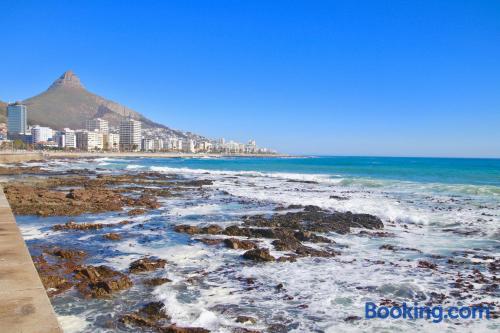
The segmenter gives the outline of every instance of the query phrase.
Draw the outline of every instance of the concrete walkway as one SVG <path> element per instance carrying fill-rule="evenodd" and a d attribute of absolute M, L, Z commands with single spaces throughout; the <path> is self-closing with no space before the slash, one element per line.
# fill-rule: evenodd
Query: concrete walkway
<path fill-rule="evenodd" d="M 9 204 L 0 185 L 0 332 L 18 333 L 16 332 L 31 333 L 62 332 L 50 302 L 33 263 L 27 247 L 17 226 Z"/>

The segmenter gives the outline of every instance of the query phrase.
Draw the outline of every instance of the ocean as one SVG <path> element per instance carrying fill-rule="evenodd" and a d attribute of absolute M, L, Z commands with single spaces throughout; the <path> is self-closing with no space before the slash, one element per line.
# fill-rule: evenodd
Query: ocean
<path fill-rule="evenodd" d="M 30 249 L 50 245 L 82 249 L 92 254 L 91 263 L 108 265 L 124 272 L 132 260 L 148 255 L 164 258 L 168 263 L 161 275 L 173 281 L 150 290 L 136 283 L 131 290 L 109 300 L 83 299 L 71 291 L 54 297 L 51 301 L 66 332 L 116 331 L 107 325 L 146 299 L 158 300 L 164 303 L 168 314 L 177 325 L 204 327 L 215 332 L 234 332 L 237 327 L 274 332 L 359 332 L 414 330 L 455 332 L 468 331 L 499 331 L 498 320 L 445 320 L 436 324 L 428 320 L 364 319 L 365 302 L 416 302 L 458 306 L 488 303 L 498 304 L 500 297 L 496 272 L 488 268 L 500 259 L 500 159 L 359 157 L 308 157 L 272 158 L 102 158 L 91 160 L 53 160 L 47 163 L 28 163 L 28 165 L 40 165 L 48 170 L 88 169 L 104 174 L 133 173 L 151 171 L 167 174 L 177 174 L 188 179 L 208 179 L 214 182 L 202 194 L 160 199 L 161 207 L 130 219 L 133 223 L 122 227 L 117 224 L 124 219 L 121 213 L 89 214 L 70 219 L 80 222 L 116 224 L 115 229 L 83 233 L 52 231 L 51 225 L 67 222 L 69 217 L 52 217 L 18 216 L 17 220 Z M 223 227 L 242 223 L 243 216 L 276 214 L 276 208 L 291 205 L 314 205 L 326 210 L 377 215 L 384 223 L 383 235 L 374 235 L 357 230 L 348 234 L 325 233 L 340 254 L 333 258 L 305 257 L 294 262 L 251 264 L 241 259 L 242 251 L 204 244 L 185 234 L 176 233 L 173 228 L 180 224 L 203 226 L 217 224 Z M 472 278 L 467 292 L 457 287 L 457 275 L 466 280 L 476 273 L 477 269 L 491 284 L 483 285 Z M 102 234 L 111 231 L 124 233 L 123 240 L 111 243 L 102 242 Z M 254 324 L 238 324 L 234 319 L 238 314 L 257 318 Z M 270 240 L 263 239 L 260 244 L 279 257 Z M 433 262 L 438 268 L 429 270 L 418 266 L 420 261 Z M 250 289 L 242 282 L 252 278 L 258 283 Z M 307 244 L 319 249 L 319 244 Z"/>

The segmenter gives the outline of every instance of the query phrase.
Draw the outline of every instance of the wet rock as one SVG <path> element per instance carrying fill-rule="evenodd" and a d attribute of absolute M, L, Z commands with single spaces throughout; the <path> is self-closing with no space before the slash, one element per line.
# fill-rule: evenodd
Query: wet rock
<path fill-rule="evenodd" d="M 418 267 L 421 268 L 430 269 L 434 270 L 437 269 L 437 265 L 433 263 L 426 261 L 419 261 L 418 263 Z"/>
<path fill-rule="evenodd" d="M 200 233 L 200 228 L 196 227 L 197 226 L 185 225 L 178 225 L 173 229 L 177 232 L 182 233 L 192 234 L 191 235 Z"/>
<path fill-rule="evenodd" d="M 234 327 L 231 332 L 234 333 L 262 333 L 262 331 L 258 330 L 251 329 L 243 327 Z"/>
<path fill-rule="evenodd" d="M 52 297 L 58 294 L 62 293 L 71 288 L 74 285 L 63 277 L 58 275 L 45 275 L 41 274 L 40 278 L 45 289 L 46 289 L 48 297 Z"/>
<path fill-rule="evenodd" d="M 132 285 L 132 281 L 124 274 L 113 270 L 106 266 L 86 266 L 75 271 L 75 278 L 81 281 L 77 287 L 84 297 L 89 298 L 106 298 L 118 291 L 129 289 Z"/>
<path fill-rule="evenodd" d="M 123 206 L 131 203 L 131 199 L 124 196 L 116 191 L 108 189 L 96 188 L 73 189 L 67 194 L 64 192 L 51 190 L 33 185 L 19 184 L 12 184 L 5 187 L 5 192 L 8 199 L 15 214 L 20 215 L 61 216 L 73 216 L 85 213 L 96 213 L 121 210 Z"/>
<path fill-rule="evenodd" d="M 129 267 L 130 272 L 135 274 L 145 272 L 153 271 L 157 269 L 162 268 L 167 264 L 166 260 L 149 257 L 146 257 L 132 262 Z"/>
<path fill-rule="evenodd" d="M 500 259 L 496 259 L 496 260 L 490 263 L 489 262 L 488 269 L 491 273 L 496 274 L 500 271 Z"/>
<path fill-rule="evenodd" d="M 395 251 L 396 249 L 396 247 L 392 245 L 388 244 L 383 244 L 385 245 L 381 245 L 379 248 L 379 249 L 386 250 Z"/>
<path fill-rule="evenodd" d="M 127 212 L 127 215 L 132 216 L 142 215 L 146 213 L 146 210 L 140 208 L 136 208 L 134 209 L 133 209 Z"/>
<path fill-rule="evenodd" d="M 120 318 L 120 322 L 121 322 L 126 325 L 130 326 L 147 327 L 155 327 L 157 326 L 155 322 L 144 317 L 136 313 L 132 313 L 124 315 Z"/>
<path fill-rule="evenodd" d="M 248 323 L 255 324 L 257 321 L 257 319 L 253 317 L 240 315 L 240 316 L 237 317 L 235 321 L 238 323 Z"/>
<path fill-rule="evenodd" d="M 121 317 L 120 321 L 125 324 L 131 326 L 148 327 L 153 328 L 156 330 L 161 330 L 161 325 L 160 321 L 171 318 L 166 314 L 163 302 L 152 302 L 143 306 L 140 310 L 133 313 L 127 314 Z"/>
<path fill-rule="evenodd" d="M 303 211 L 295 212 L 288 212 L 284 214 L 275 214 L 270 217 L 265 217 L 261 215 L 248 216 L 244 218 L 245 224 L 250 226 L 259 227 L 266 227 L 275 228 L 279 227 L 301 231 L 324 232 L 336 232 L 342 234 L 349 233 L 351 228 L 379 229 L 383 229 L 383 223 L 378 217 L 367 214 L 354 214 L 350 212 L 328 212 L 316 206 L 306 206 Z"/>
<path fill-rule="evenodd" d="M 349 316 L 345 318 L 344 319 L 345 322 L 353 322 L 357 321 L 362 320 L 362 318 L 358 316 L 352 315 L 354 316 Z"/>
<path fill-rule="evenodd" d="M 309 231 L 297 231 L 299 232 L 295 232 L 294 236 L 300 241 L 303 241 L 317 243 L 333 243 L 333 241 L 325 237 L 321 236 L 319 236 Z"/>
<path fill-rule="evenodd" d="M 154 321 L 158 321 L 162 319 L 167 319 L 171 318 L 166 314 L 164 303 L 158 301 L 156 302 L 152 302 L 145 305 L 139 312 L 139 314 L 149 319 Z"/>
<path fill-rule="evenodd" d="M 160 278 L 154 278 L 148 279 L 144 281 L 144 284 L 151 286 L 157 286 L 162 285 L 166 283 L 172 282 L 173 281 L 167 278 L 163 278 L 159 277 Z"/>
<path fill-rule="evenodd" d="M 108 240 L 117 241 L 121 240 L 123 238 L 119 235 L 121 234 L 113 233 L 108 233 L 103 236 L 103 237 Z"/>
<path fill-rule="evenodd" d="M 202 228 L 196 226 L 188 225 L 178 225 L 173 229 L 177 232 L 182 233 L 192 234 L 190 235 L 197 234 L 207 234 L 214 235 L 219 234 L 224 230 L 219 226 L 214 224 L 206 227 L 202 227 Z"/>
<path fill-rule="evenodd" d="M 224 239 L 214 238 L 203 238 L 199 239 L 194 239 L 201 242 L 207 245 L 218 245 L 222 243 L 224 243 Z"/>
<path fill-rule="evenodd" d="M 176 195 L 171 191 L 168 189 L 167 189 L 147 188 L 143 191 L 147 194 L 162 197 L 171 197 Z"/>
<path fill-rule="evenodd" d="M 162 333 L 209 333 L 210 331 L 206 329 L 198 327 L 180 327 L 174 324 L 169 326 L 159 328 L 159 332 Z"/>
<path fill-rule="evenodd" d="M 384 232 L 370 232 L 363 230 L 356 234 L 356 235 L 360 236 L 373 237 L 381 238 L 390 237 L 395 237 L 395 235 L 394 233 Z"/>
<path fill-rule="evenodd" d="M 272 242 L 272 244 L 276 250 L 281 251 L 294 251 L 303 245 L 300 242 L 294 238 L 287 238 L 285 239 L 279 239 Z"/>
<path fill-rule="evenodd" d="M 86 256 L 87 254 L 83 251 L 72 250 L 66 249 L 61 249 L 57 248 L 50 250 L 46 251 L 47 253 L 60 258 L 67 259 L 76 260 L 80 260 Z"/>
<path fill-rule="evenodd" d="M 101 229 L 107 225 L 105 225 L 101 223 L 77 223 L 74 221 L 70 221 L 64 224 L 55 225 L 51 228 L 55 231 L 74 230 L 84 231 Z"/>
<path fill-rule="evenodd" d="M 175 184 L 179 186 L 196 187 L 200 187 L 208 185 L 213 185 L 213 180 L 201 179 L 199 180 L 194 180 L 179 182 L 178 182 Z"/>
<path fill-rule="evenodd" d="M 144 194 L 139 197 L 139 198 L 135 200 L 134 205 L 137 206 L 141 206 L 146 207 L 150 209 L 156 209 L 160 207 L 161 206 L 158 202 L 156 198 L 152 195 Z"/>
<path fill-rule="evenodd" d="M 221 233 L 223 229 L 219 226 L 214 224 L 212 225 L 207 226 L 209 227 L 205 227 L 201 229 L 201 232 L 205 234 L 209 234 L 213 235 L 215 234 L 219 234 Z"/>
<path fill-rule="evenodd" d="M 240 249 L 247 250 L 256 248 L 257 246 L 254 242 L 247 240 L 241 240 L 234 238 L 228 238 L 230 239 L 225 239 L 224 242 L 225 246 L 232 249 Z"/>
<path fill-rule="evenodd" d="M 299 256 L 323 257 L 325 258 L 329 257 L 333 257 L 339 254 L 340 253 L 334 252 L 330 252 L 322 250 L 315 249 L 307 246 L 301 246 L 295 250 L 295 253 Z"/>
<path fill-rule="evenodd" d="M 282 256 L 276 259 L 277 262 L 296 262 L 297 260 L 297 256 L 295 255 L 289 255 L 291 254 L 283 256 Z"/>
<path fill-rule="evenodd" d="M 243 254 L 243 258 L 250 260 L 261 262 L 266 262 L 275 261 L 275 258 L 269 253 L 269 249 L 259 248 L 251 250 L 250 250 L 246 252 Z"/>
<path fill-rule="evenodd" d="M 330 198 L 330 199 L 341 200 L 339 201 L 347 200 L 350 198 L 342 196 L 335 195 L 331 195 Z"/>

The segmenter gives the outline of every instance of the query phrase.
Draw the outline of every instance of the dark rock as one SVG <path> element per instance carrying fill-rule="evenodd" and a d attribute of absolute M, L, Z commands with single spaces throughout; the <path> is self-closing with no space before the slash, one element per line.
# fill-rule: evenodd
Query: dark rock
<path fill-rule="evenodd" d="M 196 226 L 184 225 L 178 225 L 173 229 L 177 232 L 182 233 L 193 234 L 197 234 L 201 233 L 201 229 Z"/>
<path fill-rule="evenodd" d="M 155 197 L 148 194 L 144 194 L 134 201 L 134 205 L 137 206 L 141 206 L 146 207 L 150 209 L 156 209 L 160 207 L 162 205 L 160 205 Z"/>
<path fill-rule="evenodd" d="M 222 243 L 224 243 L 224 239 L 216 238 L 203 238 L 199 239 L 195 239 L 207 245 L 218 245 Z"/>
<path fill-rule="evenodd" d="M 101 223 L 77 223 L 74 221 L 70 221 L 64 224 L 61 224 L 55 225 L 51 228 L 55 231 L 73 230 L 82 231 L 97 230 L 109 226 Z"/>
<path fill-rule="evenodd" d="M 418 267 L 420 268 L 433 269 L 433 270 L 437 269 L 437 265 L 433 263 L 426 261 L 419 261 L 418 263 Z"/>
<path fill-rule="evenodd" d="M 321 236 L 319 236 L 309 231 L 297 231 L 299 232 L 295 232 L 294 236 L 300 241 L 303 241 L 317 243 L 332 243 L 333 241 L 325 237 Z"/>
<path fill-rule="evenodd" d="M 257 246 L 254 242 L 247 240 L 241 240 L 234 238 L 224 239 L 224 243 L 228 248 L 235 249 L 240 249 L 247 250 L 256 248 Z"/>
<path fill-rule="evenodd" d="M 336 195 L 332 195 L 331 194 L 330 199 L 341 200 L 347 200 L 350 198 Z"/>
<path fill-rule="evenodd" d="M 135 274 L 144 272 L 153 271 L 157 269 L 162 268 L 167 264 L 166 260 L 162 259 L 158 259 L 149 257 L 145 257 L 132 262 L 129 267 L 130 272 Z"/>
<path fill-rule="evenodd" d="M 133 209 L 127 212 L 127 215 L 132 216 L 142 215 L 146 213 L 146 210 L 140 208 L 136 208 L 134 209 Z"/>
<path fill-rule="evenodd" d="M 255 324 L 257 321 L 257 319 L 253 317 L 240 315 L 236 318 L 236 322 L 241 323 L 248 323 Z"/>
<path fill-rule="evenodd" d="M 46 252 L 50 254 L 64 259 L 79 260 L 83 259 L 87 254 L 83 251 L 72 250 L 66 249 L 61 249 L 57 248 Z"/>
<path fill-rule="evenodd" d="M 171 282 L 173 281 L 167 278 L 152 278 L 144 281 L 144 284 L 151 286 L 158 286 L 167 283 Z"/>
<path fill-rule="evenodd" d="M 323 232 L 336 232 L 342 234 L 349 233 L 351 227 L 371 229 L 379 229 L 383 228 L 383 223 L 378 217 L 367 214 L 354 214 L 350 212 L 335 212 L 331 213 L 323 210 L 316 206 L 306 206 L 303 211 L 297 212 L 290 212 L 283 214 L 275 214 L 268 218 L 261 215 L 256 215 L 244 218 L 246 225 L 257 227 L 279 228 L 278 227 L 302 231 Z M 226 232 L 234 232 L 238 230 L 234 229 L 229 230 L 226 227 Z M 277 237 L 267 237 L 270 238 L 279 238 Z"/>
<path fill-rule="evenodd" d="M 197 327 L 180 327 L 174 324 L 169 326 L 159 328 L 159 332 L 162 333 L 209 333 L 210 331 L 206 329 Z"/>
<path fill-rule="evenodd" d="M 75 278 L 81 281 L 78 285 L 78 289 L 85 297 L 100 298 L 104 298 L 109 297 L 112 293 L 130 288 L 132 285 L 132 281 L 124 274 L 113 270 L 106 266 L 88 266 L 75 270 Z"/>
<path fill-rule="evenodd" d="M 166 313 L 164 304 L 161 302 L 153 302 L 146 304 L 139 312 L 141 315 L 151 320 L 158 321 L 162 319 L 169 319 L 169 317 Z"/>
<path fill-rule="evenodd" d="M 103 237 L 108 240 L 116 241 L 121 240 L 121 236 L 119 234 L 115 233 L 108 233 L 103 236 Z"/>
<path fill-rule="evenodd" d="M 250 250 L 246 252 L 243 254 L 243 258 L 260 262 L 264 262 L 275 261 L 275 258 L 271 255 L 270 254 L 268 249 L 265 249 L 261 248 L 261 249 L 257 248 L 257 249 Z"/>

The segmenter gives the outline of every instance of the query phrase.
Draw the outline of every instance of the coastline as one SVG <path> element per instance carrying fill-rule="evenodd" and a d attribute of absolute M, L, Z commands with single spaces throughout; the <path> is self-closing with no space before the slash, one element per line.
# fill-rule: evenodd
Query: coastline
<path fill-rule="evenodd" d="M 167 152 L 158 152 L 154 153 L 150 152 L 77 152 L 55 151 L 42 152 L 44 156 L 50 158 L 84 158 L 123 157 L 159 158 L 211 158 L 238 157 L 273 158 L 290 157 L 293 155 L 283 154 L 228 154 L 206 153 L 189 153 Z"/>
<path fill-rule="evenodd" d="M 336 182 L 323 175 L 301 175 L 304 166 L 300 160 L 296 173 L 249 173 L 227 170 L 194 170 L 183 168 L 190 163 L 214 163 L 210 161 L 169 160 L 136 160 L 130 169 L 128 160 L 97 160 L 74 153 L 82 159 L 52 160 L 4 168 L 5 176 L 12 176 L 5 185 L 6 193 L 50 298 L 62 328 L 74 332 L 115 328 L 139 331 L 180 328 L 179 332 L 243 332 L 288 331 L 298 328 L 304 331 L 363 328 L 366 324 L 362 319 L 363 300 L 369 299 L 378 304 L 398 304 L 410 300 L 450 306 L 465 298 L 468 305 L 497 304 L 496 279 L 498 260 L 491 245 L 496 217 L 496 201 L 470 195 L 468 187 L 443 197 L 443 192 L 427 188 L 405 192 L 379 183 L 375 188 L 362 179 L 353 184 Z M 494 332 L 493 322 L 471 322 L 458 327 Z M 383 321 L 369 321 L 370 329 L 388 328 Z M 340 302 L 328 302 L 332 291 L 341 296 Z M 452 228 L 447 222 L 460 216 L 460 224 Z M 429 326 L 421 320 L 417 326 L 425 331 Z M 407 323 L 401 320 L 396 327 L 408 329 Z M 481 219 L 481 228 L 469 223 Z M 254 163 L 242 158 L 236 164 Z M 420 282 L 418 286 L 408 281 L 408 277 Z M 276 309 L 285 316 L 274 317 Z M 437 221 L 438 225 L 429 225 L 426 221 Z M 269 159 L 264 164 L 280 163 Z M 412 186 L 402 181 L 398 186 Z M 105 290 L 94 286 L 106 285 Z M 93 156 L 108 157 L 105 153 Z"/>

